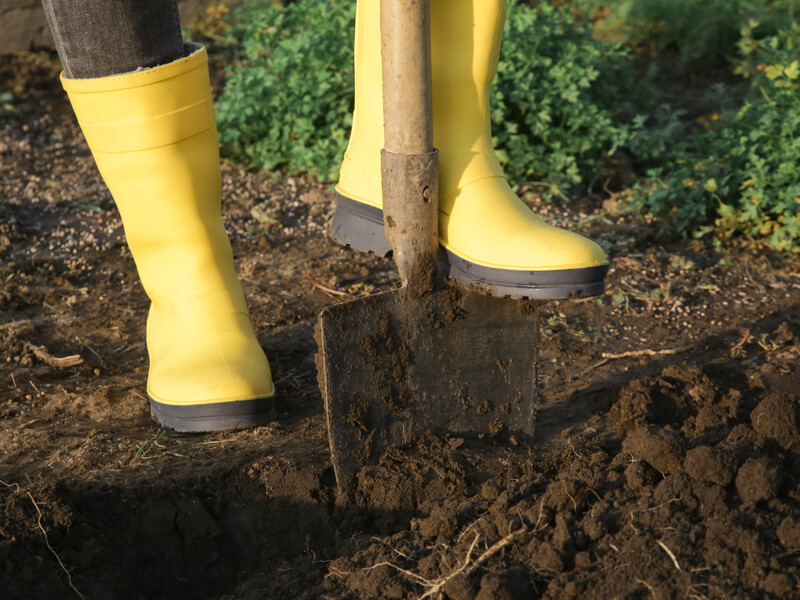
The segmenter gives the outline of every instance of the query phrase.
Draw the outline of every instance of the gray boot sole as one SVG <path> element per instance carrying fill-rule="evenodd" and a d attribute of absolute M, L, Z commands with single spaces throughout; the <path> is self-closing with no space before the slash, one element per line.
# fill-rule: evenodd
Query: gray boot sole
<path fill-rule="evenodd" d="M 608 265 L 571 269 L 539 271 L 525 271 L 491 268 L 476 264 L 460 257 L 447 249 L 442 248 L 441 256 L 443 273 L 463 284 L 499 297 L 525 298 L 542 300 L 589 297 L 600 295 L 606 290 L 604 281 L 608 271 Z M 331 229 L 331 236 L 335 241 L 361 251 L 371 252 L 383 257 L 390 255 L 391 249 L 383 230 L 383 213 L 381 209 L 351 199 L 336 193 L 337 204 Z"/>
<path fill-rule="evenodd" d="M 206 432 L 242 429 L 266 424 L 276 419 L 276 414 L 274 397 L 228 402 L 213 403 L 184 406 L 160 403 L 150 397 L 151 414 L 161 426 L 180 432 Z"/>

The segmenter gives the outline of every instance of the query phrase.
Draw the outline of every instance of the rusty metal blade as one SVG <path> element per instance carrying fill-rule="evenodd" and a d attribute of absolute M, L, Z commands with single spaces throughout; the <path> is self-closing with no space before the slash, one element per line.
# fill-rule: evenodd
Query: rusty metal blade
<path fill-rule="evenodd" d="M 536 388 L 536 363 L 539 340 L 539 303 L 489 297 L 452 287 L 416 298 L 406 287 L 325 308 L 320 315 L 318 341 L 320 348 L 320 381 L 325 401 L 332 458 L 339 489 L 349 494 L 361 467 L 378 461 L 389 445 L 406 445 L 428 431 L 505 440 L 513 438 L 526 444 L 534 439 Z"/>

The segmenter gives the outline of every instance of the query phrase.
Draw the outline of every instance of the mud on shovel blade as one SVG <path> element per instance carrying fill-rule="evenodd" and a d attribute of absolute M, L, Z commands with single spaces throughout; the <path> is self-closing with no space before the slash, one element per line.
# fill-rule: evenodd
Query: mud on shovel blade
<path fill-rule="evenodd" d="M 536 360 L 539 341 L 539 309 L 537 303 L 489 297 L 445 284 L 439 266 L 437 223 L 438 199 L 437 155 L 432 143 L 429 0 L 381 0 L 381 17 L 385 144 L 382 160 L 382 186 L 385 231 L 393 249 L 403 288 L 328 307 L 320 314 L 318 336 L 321 357 L 320 382 L 325 402 L 332 459 L 339 490 L 351 496 L 360 468 L 377 462 L 389 446 L 409 444 L 428 431 L 528 443 L 533 441 L 536 393 Z"/>

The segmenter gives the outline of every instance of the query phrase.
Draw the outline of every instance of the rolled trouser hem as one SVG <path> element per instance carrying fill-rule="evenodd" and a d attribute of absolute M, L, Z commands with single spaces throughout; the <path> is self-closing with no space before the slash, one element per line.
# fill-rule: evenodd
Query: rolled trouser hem
<path fill-rule="evenodd" d="M 44 9 L 58 53 L 68 77 L 79 79 L 103 77 L 163 65 L 183 57 L 184 49 L 177 0 L 43 0 Z"/>

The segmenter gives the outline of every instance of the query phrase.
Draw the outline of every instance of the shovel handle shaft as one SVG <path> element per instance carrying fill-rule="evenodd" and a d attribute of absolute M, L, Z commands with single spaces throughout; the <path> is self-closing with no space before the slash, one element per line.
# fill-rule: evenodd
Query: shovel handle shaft
<path fill-rule="evenodd" d="M 432 83 L 430 53 L 430 0 L 381 0 L 380 12 L 381 18 L 383 95 L 385 150 L 395 154 L 426 154 L 433 151 L 432 115 Z"/>
<path fill-rule="evenodd" d="M 431 63 L 430 56 L 430 0 L 381 0 L 382 69 L 385 143 L 382 155 L 382 191 L 385 229 L 403 285 L 418 296 L 441 287 L 443 281 L 438 258 L 438 153 L 433 147 Z"/>

